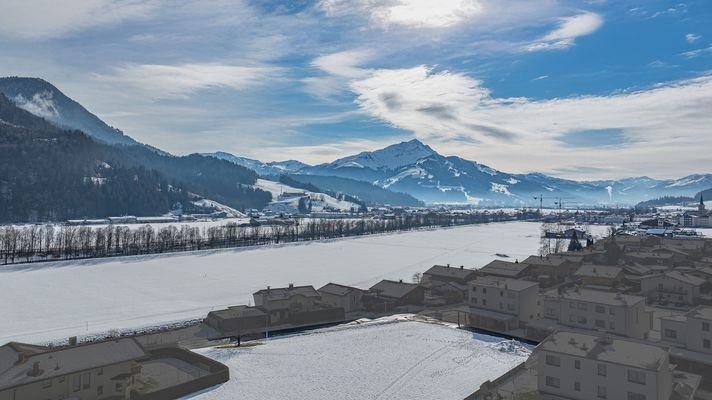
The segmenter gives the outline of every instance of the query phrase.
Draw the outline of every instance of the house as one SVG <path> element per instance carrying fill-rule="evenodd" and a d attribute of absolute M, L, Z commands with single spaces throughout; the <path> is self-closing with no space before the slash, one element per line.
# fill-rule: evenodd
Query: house
<path fill-rule="evenodd" d="M 556 279 L 562 279 L 571 275 L 579 268 L 580 262 L 573 261 L 565 256 L 561 255 L 549 255 L 545 256 L 530 256 L 522 262 L 531 266 L 532 272 L 535 276 L 540 276 L 544 275 Z"/>
<path fill-rule="evenodd" d="M 540 400 L 562 399 L 583 400 L 600 399 L 623 400 L 693 400 L 701 379 L 700 376 L 679 371 L 670 362 L 669 351 L 651 344 L 611 337 L 604 334 L 598 335 L 559 331 L 549 336 L 536 347 L 532 356 L 537 364 L 537 384 Z"/>
<path fill-rule="evenodd" d="M 362 298 L 366 291 L 358 288 L 332 283 L 328 283 L 317 290 L 321 297 L 323 303 L 336 308 L 343 308 L 346 313 L 363 310 L 363 303 Z"/>
<path fill-rule="evenodd" d="M 641 339 L 646 338 L 652 324 L 651 313 L 645 310 L 646 301 L 644 297 L 586 289 L 576 288 L 572 290 L 562 290 L 546 292 L 543 296 L 544 318 L 555 321 L 560 325 L 595 331 L 600 330 L 622 336 Z"/>
<path fill-rule="evenodd" d="M 122 338 L 107 341 L 53 349 L 47 347 L 35 346 L 18 343 L 10 343 L 0 347 L 0 400 L 31 399 L 129 399 L 130 393 L 134 388 L 134 376 L 142 371 L 138 361 L 149 356 L 134 338 Z"/>
<path fill-rule="evenodd" d="M 611 266 L 591 264 L 584 264 L 573 274 L 574 278 L 580 281 L 584 285 L 597 285 L 610 287 L 614 287 L 620 285 L 624 277 L 624 272 L 623 268 L 616 266 Z"/>
<path fill-rule="evenodd" d="M 511 330 L 525 327 L 528 322 L 541 318 L 541 303 L 539 297 L 539 283 L 524 280 L 487 276 L 480 276 L 469 282 L 469 323 L 472 327 L 500 332 L 506 332 Z"/>
<path fill-rule="evenodd" d="M 701 353 L 712 354 L 712 307 L 708 306 L 699 306 L 682 315 L 677 315 L 661 317 L 661 338 L 662 340 L 687 349 Z"/>
<path fill-rule="evenodd" d="M 268 321 L 271 328 L 277 329 L 284 328 L 292 328 L 300 326 L 311 326 L 341 321 L 345 319 L 343 308 L 332 307 L 322 301 L 321 296 L 312 286 L 295 286 L 291 283 L 288 287 L 278 288 L 272 288 L 268 287 L 253 294 L 255 306 L 269 315 Z"/>
<path fill-rule="evenodd" d="M 623 256 L 625 262 L 630 263 L 657 265 L 663 265 L 671 267 L 685 258 L 673 253 L 645 251 L 631 251 L 625 253 Z"/>
<path fill-rule="evenodd" d="M 676 271 L 670 271 L 662 274 L 651 275 L 641 278 L 641 294 L 653 301 L 662 302 L 668 302 L 676 304 L 684 304 L 693 305 L 698 304 L 701 287 L 706 281 L 693 275 Z"/>
<path fill-rule="evenodd" d="M 223 335 L 227 337 L 237 337 L 265 332 L 268 326 L 267 313 L 259 308 L 244 305 L 240 305 L 221 310 L 212 311 L 208 314 L 205 320 L 205 324 L 215 329 Z"/>
<path fill-rule="evenodd" d="M 494 260 L 478 270 L 479 274 L 486 275 L 506 278 L 519 279 L 531 275 L 532 268 L 529 264 L 517 262 L 512 262 L 501 260 Z"/>
<path fill-rule="evenodd" d="M 369 288 L 368 294 L 363 297 L 364 303 L 368 310 L 376 312 L 386 312 L 394 309 L 399 306 L 414 305 L 419 306 L 424 303 L 424 287 L 418 284 L 404 283 L 403 281 L 383 280 Z"/>

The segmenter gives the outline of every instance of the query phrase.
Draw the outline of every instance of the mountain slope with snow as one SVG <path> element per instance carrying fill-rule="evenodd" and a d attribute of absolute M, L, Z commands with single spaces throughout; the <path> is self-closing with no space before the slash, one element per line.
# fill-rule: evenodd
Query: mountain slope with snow
<path fill-rule="evenodd" d="M 239 157 L 229 153 L 218 151 L 220 152 L 208 153 L 202 153 L 200 155 L 212 157 L 228 161 L 233 163 L 250 169 L 262 176 L 277 176 L 283 174 L 294 173 L 311 166 L 307 164 L 294 160 L 280 161 L 264 162 L 257 160 L 244 157 Z"/>

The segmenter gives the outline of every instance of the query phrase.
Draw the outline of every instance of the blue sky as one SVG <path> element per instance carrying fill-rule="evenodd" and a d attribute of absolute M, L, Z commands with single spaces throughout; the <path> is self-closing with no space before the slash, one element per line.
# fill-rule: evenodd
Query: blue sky
<path fill-rule="evenodd" d="M 572 1 L 542 0 L 317 0 L 313 1 L 223 0 L 0 0 L 0 75 L 41 76 L 131 137 L 177 154 L 220 150 L 264 160 L 298 159 L 314 164 L 416 137 L 446 155 L 458 155 L 509 172 L 539 171 L 582 180 L 642 175 L 664 178 L 712 171 L 712 13 L 711 1 L 608 0 Z"/>

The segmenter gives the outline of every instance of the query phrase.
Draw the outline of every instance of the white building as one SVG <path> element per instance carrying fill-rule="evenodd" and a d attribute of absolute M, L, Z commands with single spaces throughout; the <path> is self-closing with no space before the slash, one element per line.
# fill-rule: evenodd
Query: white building
<path fill-rule="evenodd" d="M 667 302 L 677 304 L 685 304 L 692 305 L 699 304 L 698 300 L 700 296 L 700 289 L 706 280 L 693 275 L 676 271 L 671 271 L 661 274 L 646 276 L 641 279 L 641 294 L 654 301 L 661 302 Z"/>
<path fill-rule="evenodd" d="M 670 363 L 668 350 L 650 344 L 609 337 L 605 335 L 596 335 L 559 331 L 551 335 L 538 345 L 533 354 L 537 364 L 539 400 L 561 399 L 586 400 L 604 399 L 619 400 L 657 400 L 692 399 L 700 381 L 700 376 L 676 371 Z"/>
<path fill-rule="evenodd" d="M 646 301 L 644 297 L 577 288 L 558 292 L 554 291 L 543 294 L 544 318 L 554 320 L 560 325 L 595 331 L 603 331 L 622 336 L 641 339 L 646 338 L 652 321 L 650 312 L 645 310 Z"/>
<path fill-rule="evenodd" d="M 683 315 L 671 316 L 661 318 L 661 339 L 665 342 L 694 351 L 708 354 L 712 354 L 712 306 L 699 306 Z"/>
<path fill-rule="evenodd" d="M 469 318 L 471 326 L 479 328 L 502 332 L 523 327 L 529 322 L 541 318 L 541 304 L 539 296 L 539 286 L 537 282 L 489 276 L 481 276 L 469 282 L 469 299 L 470 313 Z"/>

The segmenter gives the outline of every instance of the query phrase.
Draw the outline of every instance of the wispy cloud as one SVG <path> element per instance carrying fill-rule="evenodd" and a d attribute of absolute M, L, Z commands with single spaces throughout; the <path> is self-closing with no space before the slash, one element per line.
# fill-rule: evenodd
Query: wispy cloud
<path fill-rule="evenodd" d="M 531 80 L 535 81 L 538 81 L 547 79 L 550 77 L 547 75 L 542 75 L 537 77 Z"/>
<path fill-rule="evenodd" d="M 537 51 L 557 49 L 564 49 L 574 45 L 577 38 L 583 36 L 589 35 L 595 32 L 602 26 L 604 21 L 602 16 L 596 13 L 590 12 L 587 12 L 573 16 L 562 18 L 557 28 L 533 43 L 526 45 L 527 51 Z"/>
<path fill-rule="evenodd" d="M 0 36 L 25 39 L 48 39 L 53 38 L 89 28 L 111 25 L 125 20 L 146 18 L 149 14 L 156 10 L 163 0 L 23 0 L 21 1 L 4 1 L 1 7 L 0 18 Z"/>
<path fill-rule="evenodd" d="M 132 64 L 114 68 L 110 74 L 96 74 L 94 79 L 122 86 L 127 86 L 140 91 L 146 96 L 153 99 L 185 97 L 190 93 L 198 90 L 214 88 L 225 88 L 240 90 L 262 84 L 278 76 L 282 70 L 276 67 L 256 66 L 242 66 L 209 63 L 205 64 L 191 64 L 169 65 L 145 64 L 140 65 Z"/>
<path fill-rule="evenodd" d="M 695 34 L 690 33 L 686 34 L 685 38 L 688 43 L 693 43 L 702 38 L 702 36 Z"/>
<path fill-rule="evenodd" d="M 710 45 L 710 46 L 689 51 L 681 53 L 682 56 L 687 58 L 689 59 L 696 58 L 702 55 L 712 53 L 712 45 Z"/>
<path fill-rule="evenodd" d="M 435 28 L 449 27 L 458 24 L 479 13 L 483 10 L 482 0 L 438 0 L 436 7 L 431 0 L 401 0 L 381 1 L 359 0 L 321 0 L 318 5 L 327 15 L 336 16 L 357 13 L 365 14 L 376 24 L 382 27 L 397 26 Z"/>

